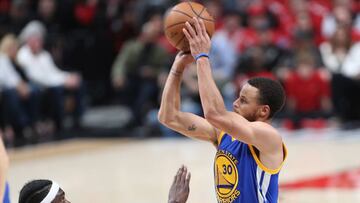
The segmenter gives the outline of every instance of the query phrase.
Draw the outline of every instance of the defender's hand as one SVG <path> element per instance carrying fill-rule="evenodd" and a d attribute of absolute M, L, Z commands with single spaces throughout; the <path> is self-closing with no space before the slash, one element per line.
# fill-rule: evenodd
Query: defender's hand
<path fill-rule="evenodd" d="M 195 29 L 191 26 L 189 22 L 185 23 L 186 28 L 183 29 L 184 34 L 189 42 L 191 53 L 193 57 L 195 57 L 201 53 L 205 53 L 208 54 L 210 50 L 211 45 L 211 41 L 209 36 L 207 33 L 205 25 L 202 19 L 199 19 L 194 17 L 193 20 Z"/>
<path fill-rule="evenodd" d="M 170 189 L 169 195 L 169 199 L 168 203 L 184 203 L 187 201 L 189 193 L 189 189 L 190 173 L 187 174 L 187 168 L 184 166 L 182 166 L 178 171 L 175 177 L 172 185 Z"/>

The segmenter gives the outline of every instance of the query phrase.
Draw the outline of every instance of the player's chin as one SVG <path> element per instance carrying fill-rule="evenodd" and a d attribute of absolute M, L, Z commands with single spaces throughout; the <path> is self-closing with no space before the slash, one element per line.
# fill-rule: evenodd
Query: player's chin
<path fill-rule="evenodd" d="M 235 109 L 233 109 L 234 112 L 240 115 L 242 115 L 240 111 Z"/>

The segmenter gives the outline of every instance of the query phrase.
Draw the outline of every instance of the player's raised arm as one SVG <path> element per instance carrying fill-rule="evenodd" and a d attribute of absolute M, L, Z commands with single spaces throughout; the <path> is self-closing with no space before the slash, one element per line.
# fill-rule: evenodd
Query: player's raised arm
<path fill-rule="evenodd" d="M 183 52 L 179 52 L 174 62 L 167 79 L 163 92 L 160 109 L 158 114 L 158 118 L 161 123 L 166 126 L 184 135 L 189 137 L 207 141 L 216 144 L 217 140 L 217 135 L 218 133 L 214 127 L 207 121 L 203 118 L 194 114 L 186 112 L 182 112 L 180 109 L 181 104 L 180 99 L 180 92 L 182 75 L 185 67 L 194 60 L 193 59 L 192 56 Z"/>
<path fill-rule="evenodd" d="M 265 105 L 257 112 L 260 116 L 256 115 L 257 120 L 253 121 L 265 121 L 263 122 L 253 122 L 249 121 L 249 118 L 244 118 L 243 114 L 236 112 L 231 112 L 226 110 L 223 99 L 213 79 L 209 60 L 207 55 L 209 52 L 211 44 L 210 38 L 206 32 L 203 21 L 193 18 L 195 29 L 187 22 L 186 27 L 183 31 L 190 44 L 191 52 L 194 58 L 196 58 L 198 78 L 200 96 L 206 120 L 218 129 L 220 129 L 230 134 L 235 138 L 248 144 L 256 146 L 261 152 L 269 152 L 281 148 L 282 141 L 276 130 L 271 127 L 267 122 L 270 109 L 268 105 Z M 261 120 L 261 114 L 263 116 L 263 120 Z"/>

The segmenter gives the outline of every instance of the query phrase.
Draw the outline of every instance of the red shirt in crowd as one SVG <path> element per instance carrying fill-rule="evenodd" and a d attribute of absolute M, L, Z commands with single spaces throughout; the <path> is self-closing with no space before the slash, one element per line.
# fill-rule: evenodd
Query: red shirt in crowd
<path fill-rule="evenodd" d="M 295 101 L 296 105 L 295 106 L 295 112 L 306 112 L 317 111 L 321 110 L 321 102 L 322 98 L 330 97 L 330 89 L 328 81 L 321 76 L 320 72 L 314 71 L 312 75 L 308 78 L 304 78 L 295 72 L 291 73 L 289 77 L 285 81 L 285 88 L 287 96 L 289 100 L 291 99 Z"/>

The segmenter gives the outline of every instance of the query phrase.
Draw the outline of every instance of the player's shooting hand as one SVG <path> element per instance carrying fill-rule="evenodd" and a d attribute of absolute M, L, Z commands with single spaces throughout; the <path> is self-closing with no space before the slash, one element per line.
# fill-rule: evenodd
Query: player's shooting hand
<path fill-rule="evenodd" d="M 186 28 L 183 29 L 184 34 L 189 42 L 191 53 L 193 57 L 194 57 L 201 53 L 205 53 L 208 54 L 210 50 L 211 45 L 211 41 L 209 36 L 207 33 L 205 25 L 202 19 L 199 19 L 194 17 L 192 22 L 193 22 L 195 29 L 191 26 L 189 22 L 185 23 Z"/>
<path fill-rule="evenodd" d="M 188 52 L 180 51 L 176 56 L 174 63 L 178 65 L 182 70 L 180 71 L 184 71 L 183 70 L 186 66 L 187 65 L 193 62 L 194 60 L 195 59 L 191 56 L 190 52 Z"/>
<path fill-rule="evenodd" d="M 187 173 L 187 168 L 184 166 L 182 166 L 178 171 L 175 177 L 174 176 L 174 180 L 170 189 L 168 203 L 184 203 L 187 201 L 189 193 L 189 185 L 190 177 L 191 177 L 190 173 Z"/>

